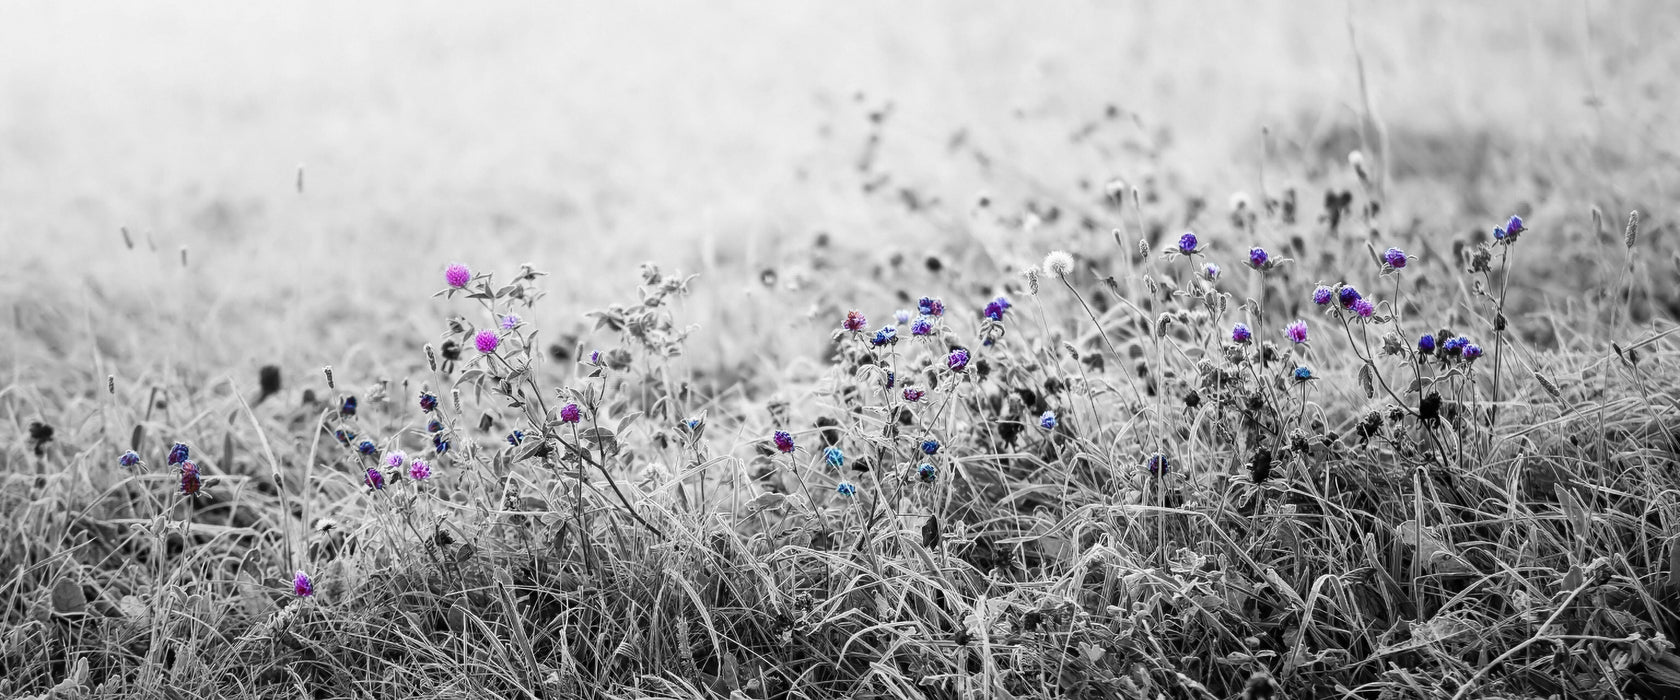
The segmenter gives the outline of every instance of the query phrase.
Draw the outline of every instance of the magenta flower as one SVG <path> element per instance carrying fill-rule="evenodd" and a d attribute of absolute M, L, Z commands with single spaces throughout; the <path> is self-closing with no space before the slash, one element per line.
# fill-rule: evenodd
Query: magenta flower
<path fill-rule="evenodd" d="M 495 352 L 499 344 L 499 339 L 494 331 L 486 330 L 480 330 L 475 337 L 475 343 L 476 347 L 481 353 L 488 354 Z"/>
<path fill-rule="evenodd" d="M 1250 343 L 1252 336 L 1250 328 L 1246 324 L 1238 322 L 1234 325 L 1231 333 L 1232 341 L 1238 343 Z"/>
<path fill-rule="evenodd" d="M 1308 330 L 1307 323 L 1303 320 L 1297 320 L 1286 326 L 1285 331 L 1287 337 L 1293 342 L 1298 344 L 1306 342 L 1308 335 Z"/>
<path fill-rule="evenodd" d="M 1319 285 L 1314 291 L 1312 298 L 1314 304 L 1321 306 L 1328 305 L 1334 296 L 1334 290 L 1330 287 L 1326 285 Z"/>
<path fill-rule="evenodd" d="M 855 310 L 849 310 L 843 322 L 843 327 L 846 331 L 855 332 L 860 332 L 867 326 L 867 320 L 865 316 L 862 312 Z"/>
<path fill-rule="evenodd" d="M 471 281 L 471 273 L 468 267 L 463 264 L 455 263 L 450 265 L 446 268 L 445 275 L 446 282 L 453 288 L 463 288 Z"/>
<path fill-rule="evenodd" d="M 364 483 L 372 490 L 381 490 L 385 488 L 386 482 L 384 475 L 378 469 L 370 467 L 365 470 L 364 479 Z"/>
<path fill-rule="evenodd" d="M 1368 318 L 1372 316 L 1374 312 L 1374 305 L 1368 300 L 1362 298 L 1354 302 L 1352 310 L 1362 318 Z"/>
<path fill-rule="evenodd" d="M 569 403 L 560 410 L 560 418 L 562 422 L 575 424 L 580 422 L 581 418 L 581 411 L 577 404 L 573 403 Z"/>
<path fill-rule="evenodd" d="M 410 477 L 415 480 L 424 480 L 429 479 L 432 475 L 432 469 L 428 463 L 420 459 L 414 459 L 409 465 L 408 472 Z"/>
<path fill-rule="evenodd" d="M 1389 267 L 1395 269 L 1403 268 L 1407 265 L 1408 259 L 1406 254 L 1401 250 L 1392 246 L 1384 253 L 1383 258 Z"/>
<path fill-rule="evenodd" d="M 189 460 L 181 462 L 180 489 L 182 494 L 195 497 L 202 489 L 202 481 L 199 469 L 195 463 Z"/>
<path fill-rule="evenodd" d="M 925 395 L 925 391 L 912 387 L 906 387 L 903 392 L 903 397 L 906 402 L 917 402 Z"/>
<path fill-rule="evenodd" d="M 309 575 L 300 570 L 295 572 L 294 581 L 294 593 L 300 597 L 309 597 L 314 595 L 314 587 L 313 582 Z"/>
<path fill-rule="evenodd" d="M 393 451 L 386 454 L 384 461 L 385 466 L 390 470 L 401 470 L 406 464 L 408 460 L 407 455 L 400 451 Z"/>
<path fill-rule="evenodd" d="M 790 453 L 795 449 L 794 440 L 790 433 L 778 430 L 773 433 L 773 441 L 778 450 L 784 453 Z"/>

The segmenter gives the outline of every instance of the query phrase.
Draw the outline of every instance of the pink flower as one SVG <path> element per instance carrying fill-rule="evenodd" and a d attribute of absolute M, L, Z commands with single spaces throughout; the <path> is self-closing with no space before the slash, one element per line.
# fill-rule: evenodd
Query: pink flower
<path fill-rule="evenodd" d="M 1354 303 L 1353 309 L 1361 318 L 1368 318 L 1372 316 L 1374 312 L 1374 305 L 1368 300 L 1362 298 Z"/>
<path fill-rule="evenodd" d="M 499 339 L 495 332 L 488 330 L 480 330 L 475 337 L 475 344 L 477 348 L 481 353 L 488 354 L 495 352 L 499 344 Z"/>
<path fill-rule="evenodd" d="M 1285 331 L 1287 337 L 1292 341 L 1297 344 L 1306 342 L 1308 334 L 1307 323 L 1303 320 L 1296 320 L 1286 326 Z"/>
<path fill-rule="evenodd" d="M 419 459 L 414 459 L 409 465 L 409 476 L 415 480 L 424 480 L 429 479 L 432 475 L 432 471 L 430 465 L 424 461 Z"/>
<path fill-rule="evenodd" d="M 569 403 L 560 410 L 560 417 L 562 422 L 571 423 L 579 423 L 581 418 L 581 411 L 577 404 L 573 403 Z"/>
<path fill-rule="evenodd" d="M 312 580 L 309 575 L 300 570 L 295 572 L 294 581 L 294 593 L 300 597 L 309 597 L 314 595 L 314 586 Z"/>
<path fill-rule="evenodd" d="M 468 267 L 463 264 L 455 263 L 447 267 L 445 273 L 446 282 L 453 288 L 463 288 L 468 284 L 471 279 L 471 272 Z"/>

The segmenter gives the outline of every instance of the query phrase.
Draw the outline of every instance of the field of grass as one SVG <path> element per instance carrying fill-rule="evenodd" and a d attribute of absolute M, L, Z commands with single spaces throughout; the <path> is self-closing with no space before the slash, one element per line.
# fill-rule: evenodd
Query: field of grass
<path fill-rule="evenodd" d="M 975 6 L 504 6 L 478 12 L 429 3 L 251 7 L 10 4 L 0 15 L 0 325 L 0 697 L 681 697 L 1656 698 L 1680 695 L 1680 505 L 1675 202 L 1680 14 L 1663 3 L 1497 3 L 1395 8 L 1354 1 Z"/>

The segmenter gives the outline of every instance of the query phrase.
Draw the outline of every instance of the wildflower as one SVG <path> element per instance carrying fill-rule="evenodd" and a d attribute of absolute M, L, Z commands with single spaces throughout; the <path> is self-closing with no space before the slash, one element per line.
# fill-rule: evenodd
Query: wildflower
<path fill-rule="evenodd" d="M 364 439 L 357 445 L 357 449 L 361 454 L 371 456 L 375 454 L 378 450 L 377 445 L 371 440 Z"/>
<path fill-rule="evenodd" d="M 940 448 L 940 444 L 937 440 L 931 439 L 921 442 L 920 449 L 927 455 L 931 456 L 937 453 Z"/>
<path fill-rule="evenodd" d="M 827 447 L 824 451 L 824 456 L 826 463 L 833 467 L 838 468 L 844 466 L 844 455 L 842 450 L 837 447 Z"/>
<path fill-rule="evenodd" d="M 923 297 L 918 302 L 918 309 L 921 314 L 929 316 L 943 316 L 944 308 L 942 301 L 936 298 L 928 297 Z"/>
<path fill-rule="evenodd" d="M 934 465 L 927 463 L 923 463 L 917 469 L 917 474 L 921 481 L 925 483 L 931 484 L 935 482 L 937 477 L 937 470 Z"/>
<path fill-rule="evenodd" d="M 857 487 L 848 481 L 840 481 L 836 488 L 836 492 L 843 497 L 855 497 L 858 492 Z"/>
<path fill-rule="evenodd" d="M 876 332 L 871 342 L 873 346 L 880 347 L 896 343 L 897 339 L 897 330 L 895 326 L 889 325 L 883 327 Z"/>
<path fill-rule="evenodd" d="M 1293 377 L 1298 381 L 1304 382 L 1313 378 L 1312 370 L 1306 366 L 1298 366 L 1293 371 Z"/>
<path fill-rule="evenodd" d="M 1286 325 L 1285 332 L 1287 337 L 1293 342 L 1298 344 L 1306 342 L 1308 335 L 1307 323 L 1303 320 L 1298 320 Z"/>
<path fill-rule="evenodd" d="M 1237 343 L 1246 344 L 1251 342 L 1252 333 L 1249 327 L 1244 323 L 1239 322 L 1233 326 L 1231 334 L 1232 341 Z"/>
<path fill-rule="evenodd" d="M 1058 424 L 1058 418 L 1054 411 L 1045 411 L 1042 415 L 1039 422 L 1040 426 L 1046 430 L 1054 430 Z"/>
<path fill-rule="evenodd" d="M 484 354 L 490 354 L 495 352 L 499 344 L 499 339 L 495 332 L 488 330 L 481 330 L 476 334 L 474 342 L 477 349 Z"/>
<path fill-rule="evenodd" d="M 124 452 L 119 458 L 119 464 L 125 468 L 134 466 L 140 463 L 140 456 L 132 450 Z"/>
<path fill-rule="evenodd" d="M 984 316 L 995 321 L 1001 321 L 1004 314 L 1011 306 L 1007 299 L 1000 296 L 987 304 L 984 310 Z"/>
<path fill-rule="evenodd" d="M 1417 348 L 1421 354 L 1430 354 L 1434 352 L 1436 348 L 1436 340 L 1434 336 L 1426 333 L 1419 337 Z"/>
<path fill-rule="evenodd" d="M 400 451 L 393 451 L 386 454 L 384 459 L 384 463 L 389 470 L 401 470 L 407 463 L 408 459 L 406 454 Z"/>
<path fill-rule="evenodd" d="M 1203 269 L 1203 275 L 1207 280 L 1212 281 L 1216 280 L 1219 276 L 1221 272 L 1220 267 L 1216 264 L 1210 262 L 1205 265 Z"/>
<path fill-rule="evenodd" d="M 1524 223 L 1520 217 L 1512 215 L 1504 227 L 1495 226 L 1494 235 L 1496 240 L 1503 241 L 1507 243 L 1514 242 L 1519 235 L 1527 230 L 1524 225 Z"/>
<path fill-rule="evenodd" d="M 933 329 L 933 325 L 931 319 L 925 315 L 917 318 L 911 326 L 911 331 L 913 336 L 925 336 L 930 335 Z"/>
<path fill-rule="evenodd" d="M 199 469 L 195 463 L 189 460 L 180 463 L 181 472 L 180 479 L 180 490 L 183 495 L 196 496 L 202 490 L 202 481 Z"/>
<path fill-rule="evenodd" d="M 1147 460 L 1145 465 L 1148 472 L 1154 476 L 1161 476 L 1169 472 L 1171 467 L 1169 459 L 1163 453 L 1153 453 Z"/>
<path fill-rule="evenodd" d="M 903 397 L 905 401 L 913 403 L 918 401 L 926 394 L 923 390 L 912 387 L 906 387 L 903 392 Z"/>
<path fill-rule="evenodd" d="M 1392 269 L 1398 269 L 1406 267 L 1408 260 L 1407 256 L 1401 249 L 1394 247 L 1390 247 L 1383 255 L 1384 262 Z"/>
<path fill-rule="evenodd" d="M 300 570 L 295 572 L 294 579 L 294 594 L 300 597 L 310 597 L 314 595 L 314 586 L 311 577 L 303 571 Z"/>
<path fill-rule="evenodd" d="M 1198 240 L 1196 236 L 1193 232 L 1186 232 L 1178 239 L 1178 252 L 1182 255 L 1192 255 L 1197 253 Z"/>
<path fill-rule="evenodd" d="M 364 484 L 368 486 L 371 490 L 382 490 L 386 485 L 384 474 L 374 467 L 365 468 L 364 479 Z"/>
<path fill-rule="evenodd" d="M 958 347 L 952 350 L 945 361 L 949 369 L 956 372 L 962 372 L 966 370 L 970 360 L 970 354 L 966 349 Z"/>
<path fill-rule="evenodd" d="M 1327 285 L 1318 285 L 1315 290 L 1312 297 L 1314 304 L 1321 306 L 1329 304 L 1334 295 L 1334 290 Z"/>
<path fill-rule="evenodd" d="M 886 388 L 890 390 L 896 385 L 896 373 L 889 370 L 886 374 Z"/>
<path fill-rule="evenodd" d="M 184 463 L 189 457 L 190 451 L 187 445 L 177 441 L 172 447 L 168 457 L 168 465 L 173 466 Z"/>
<path fill-rule="evenodd" d="M 520 322 L 520 318 L 516 315 L 510 314 L 502 317 L 500 326 L 504 330 L 513 330 Z"/>
<path fill-rule="evenodd" d="M 356 397 L 354 395 L 345 397 L 341 404 L 340 410 L 341 416 L 354 416 L 357 414 L 358 404 Z"/>
<path fill-rule="evenodd" d="M 1073 256 L 1065 251 L 1058 250 L 1050 253 L 1046 256 L 1043 265 L 1044 271 L 1053 277 L 1064 278 L 1072 272 L 1074 263 Z"/>
<path fill-rule="evenodd" d="M 696 418 L 691 418 L 684 422 L 687 427 L 690 431 L 698 430 L 701 425 L 701 421 Z"/>
<path fill-rule="evenodd" d="M 432 470 L 430 465 L 426 462 L 420 459 L 413 459 L 408 468 L 408 473 L 411 478 L 418 481 L 422 481 L 428 479 L 432 476 Z"/>
<path fill-rule="evenodd" d="M 428 392 L 422 392 L 419 396 L 419 406 L 423 412 L 429 413 L 436 409 L 438 405 L 438 399 L 436 395 Z"/>
<path fill-rule="evenodd" d="M 778 450 L 784 453 L 791 453 L 795 448 L 793 437 L 788 432 L 779 430 L 774 432 L 773 437 L 773 441 Z"/>
<path fill-rule="evenodd" d="M 855 310 L 849 310 L 846 315 L 842 325 L 843 329 L 850 332 L 860 332 L 867 326 L 867 320 L 865 316 L 862 312 Z"/>
<path fill-rule="evenodd" d="M 428 433 L 436 433 L 442 431 L 443 427 L 440 420 L 433 419 L 428 422 L 426 429 Z"/>
<path fill-rule="evenodd" d="M 445 433 L 439 431 L 433 433 L 433 443 L 435 452 L 440 455 L 446 453 L 450 448 L 451 444 Z"/>
<path fill-rule="evenodd" d="M 1442 344 L 1441 349 L 1446 355 L 1453 356 L 1459 356 L 1469 342 L 1468 338 L 1461 336 L 1457 336 L 1446 341 Z"/>
<path fill-rule="evenodd" d="M 590 357 L 590 363 L 594 365 L 600 365 L 600 354 L 599 350 L 592 350 Z"/>
<path fill-rule="evenodd" d="M 512 446 L 517 446 L 523 443 L 525 436 L 522 430 L 515 429 L 509 434 L 505 438 L 508 443 Z"/>
<path fill-rule="evenodd" d="M 1356 302 L 1362 298 L 1361 294 L 1351 285 L 1343 285 L 1337 293 L 1338 300 L 1343 309 L 1351 310 Z"/>
<path fill-rule="evenodd" d="M 581 411 L 577 404 L 573 403 L 569 403 L 561 409 L 559 414 L 562 422 L 576 424 L 580 422 L 581 418 Z"/>
<path fill-rule="evenodd" d="M 445 279 L 449 286 L 455 288 L 463 288 L 468 284 L 471 279 L 471 273 L 468 267 L 463 264 L 455 263 L 448 266 L 445 271 Z"/>
<path fill-rule="evenodd" d="M 342 444 L 348 446 L 356 439 L 356 433 L 341 428 L 334 431 L 334 437 Z"/>
<path fill-rule="evenodd" d="M 1360 299 L 1355 301 L 1352 307 L 1353 311 L 1362 318 L 1369 318 L 1373 315 L 1375 308 L 1373 304 L 1368 299 Z"/>
<path fill-rule="evenodd" d="M 1473 361 L 1481 356 L 1483 353 L 1482 349 L 1477 345 L 1472 343 L 1466 343 L 1462 349 L 1461 356 L 1465 361 Z"/>
<path fill-rule="evenodd" d="M 910 311 L 903 309 L 899 309 L 894 313 L 894 317 L 897 324 L 902 325 L 908 323 L 912 316 Z"/>
<path fill-rule="evenodd" d="M 1264 269 L 1270 260 L 1268 251 L 1261 247 L 1257 246 L 1250 248 L 1249 255 L 1249 266 L 1257 270 Z"/>

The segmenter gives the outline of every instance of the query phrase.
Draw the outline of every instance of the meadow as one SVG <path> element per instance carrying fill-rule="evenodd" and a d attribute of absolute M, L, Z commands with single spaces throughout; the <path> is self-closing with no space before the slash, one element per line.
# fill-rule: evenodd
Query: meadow
<path fill-rule="evenodd" d="M 1662 3 L 1514 3 L 1414 8 L 1278 3 L 803 8 L 511 7 L 470 15 L 436 4 L 244 11 L 187 3 L 150 9 L 17 4 L 0 30 L 0 236 L 7 261 L 0 405 L 0 697 L 1444 698 L 1667 697 L 1680 693 L 1676 321 L 1675 171 L 1673 11 Z"/>

